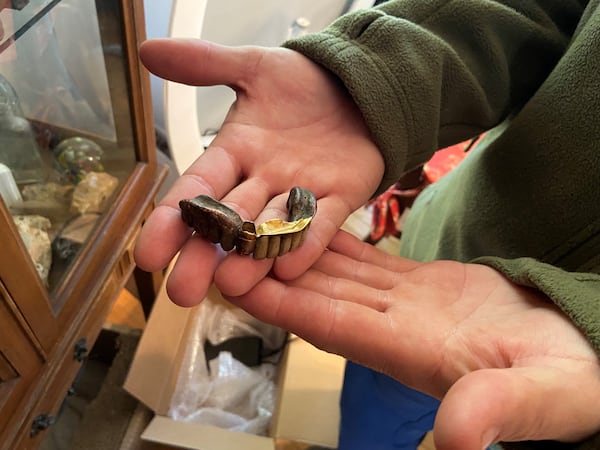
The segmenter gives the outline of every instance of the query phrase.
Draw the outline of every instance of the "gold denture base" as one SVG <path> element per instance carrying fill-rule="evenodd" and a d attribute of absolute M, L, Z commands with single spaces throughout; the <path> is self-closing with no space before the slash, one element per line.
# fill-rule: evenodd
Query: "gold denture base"
<path fill-rule="evenodd" d="M 272 236 L 298 232 L 304 230 L 310 223 L 313 217 L 307 217 L 292 222 L 288 222 L 281 219 L 271 219 L 259 225 L 256 229 L 256 233 L 257 237 L 264 236 Z"/>

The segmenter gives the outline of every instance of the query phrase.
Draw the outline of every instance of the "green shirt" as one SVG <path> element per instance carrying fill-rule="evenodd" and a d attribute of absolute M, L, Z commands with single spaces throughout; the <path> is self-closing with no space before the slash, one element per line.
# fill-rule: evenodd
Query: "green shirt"
<path fill-rule="evenodd" d="M 285 46 L 299 51 L 338 76 L 356 102 L 387 164 L 380 191 L 391 185 L 406 172 L 426 162 L 436 150 L 487 131 L 486 136 L 457 168 L 418 197 L 403 231 L 402 255 L 419 260 L 448 259 L 486 264 L 504 273 L 513 282 L 542 290 L 584 332 L 600 356 L 600 1 L 555 0 L 537 1 L 399 0 L 344 16 L 322 32 L 285 42 Z M 600 435 L 586 442 L 559 448 L 600 449 Z M 506 444 L 507 448 L 551 448 L 549 443 Z"/>

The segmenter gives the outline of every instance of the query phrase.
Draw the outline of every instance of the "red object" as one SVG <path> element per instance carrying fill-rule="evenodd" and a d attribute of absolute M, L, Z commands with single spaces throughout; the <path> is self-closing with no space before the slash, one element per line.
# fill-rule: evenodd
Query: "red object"
<path fill-rule="evenodd" d="M 478 136 L 474 139 L 439 150 L 433 156 L 423 167 L 419 184 L 415 187 L 408 189 L 400 188 L 400 182 L 396 183 L 369 203 L 368 207 L 372 208 L 372 217 L 370 231 L 366 241 L 372 243 L 376 243 L 384 237 L 389 235 L 398 237 L 402 234 L 399 225 L 400 219 L 405 209 L 411 205 L 422 190 L 428 185 L 436 182 L 453 169 L 463 160 L 467 152 L 482 136 Z"/>

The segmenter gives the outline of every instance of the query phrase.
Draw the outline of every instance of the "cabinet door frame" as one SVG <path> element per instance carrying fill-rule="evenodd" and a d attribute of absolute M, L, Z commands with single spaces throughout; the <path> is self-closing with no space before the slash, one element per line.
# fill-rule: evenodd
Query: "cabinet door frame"
<path fill-rule="evenodd" d="M 2 250 L 0 258 L 0 280 L 4 285 L 10 297 L 17 300 L 16 305 L 20 312 L 26 319 L 29 326 L 34 332 L 44 351 L 49 352 L 58 335 L 58 325 L 55 320 L 48 293 L 37 272 L 10 214 L 0 198 L 0 232 L 2 236 Z"/>
<path fill-rule="evenodd" d="M 37 345 L 35 338 L 17 310 L 5 286 L 0 281 L 0 357 L 2 368 L 0 375 L 0 448 L 3 440 L 11 440 L 10 433 L 14 434 L 14 423 L 18 423 L 20 418 L 19 414 L 15 414 L 15 410 L 20 410 L 19 406 L 26 402 L 32 384 L 41 372 L 44 364 L 44 357 L 43 352 Z"/>
<path fill-rule="evenodd" d="M 138 57 L 138 46 L 145 38 L 143 0 L 113 0 L 120 11 L 121 27 L 124 33 L 121 37 L 125 77 L 127 82 L 128 102 L 132 129 L 133 149 L 137 162 L 108 210 L 104 212 L 101 219 L 74 263 L 54 290 L 50 293 L 39 277 L 17 229 L 7 208 L 0 197 L 0 232 L 3 248 L 0 252 L 0 278 L 46 354 L 50 354 L 58 339 L 68 338 L 74 332 L 76 325 L 93 308 L 103 284 L 131 250 L 131 242 L 153 203 L 159 181 L 166 175 L 157 163 L 149 76 Z"/>

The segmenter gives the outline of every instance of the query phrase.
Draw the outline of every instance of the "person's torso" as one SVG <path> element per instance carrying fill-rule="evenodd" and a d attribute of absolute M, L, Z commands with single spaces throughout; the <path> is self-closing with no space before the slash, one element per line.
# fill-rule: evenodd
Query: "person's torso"
<path fill-rule="evenodd" d="M 403 232 L 401 255 L 420 260 L 447 259 L 467 261 L 480 256 L 496 256 L 508 258 L 530 256 L 569 270 L 596 271 L 600 268 L 600 44 L 600 11 L 596 8 L 579 31 L 562 59 L 535 95 L 510 122 L 489 133 L 453 172 L 425 190 L 417 199 Z"/>

